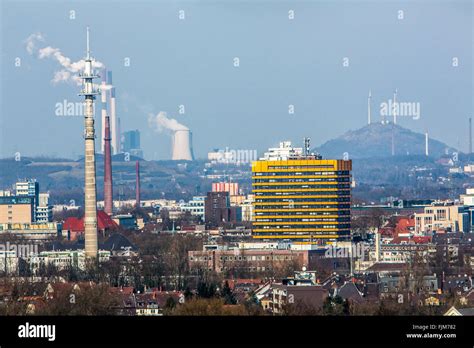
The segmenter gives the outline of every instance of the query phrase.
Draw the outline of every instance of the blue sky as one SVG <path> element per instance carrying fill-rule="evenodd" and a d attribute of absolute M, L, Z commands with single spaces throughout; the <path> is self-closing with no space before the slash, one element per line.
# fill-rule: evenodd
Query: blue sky
<path fill-rule="evenodd" d="M 91 26 L 93 55 L 113 70 L 117 96 L 117 111 L 123 130 L 140 129 L 142 137 L 142 145 L 147 159 L 169 159 L 171 137 L 149 128 L 148 113 L 163 111 L 192 130 L 195 154 L 201 159 L 213 148 L 256 149 L 260 152 L 286 138 L 298 143 L 307 135 L 316 146 L 349 130 L 363 127 L 367 118 L 367 93 L 372 90 L 373 119 L 380 120 L 379 105 L 391 98 L 394 89 L 398 87 L 398 101 L 420 103 L 421 115 L 419 121 L 408 117 L 400 118 L 398 123 L 415 131 L 426 132 L 451 146 L 466 150 L 468 117 L 473 114 L 472 63 L 473 17 L 471 1 L 337 1 L 71 1 L 13 1 L 1 0 L 1 62 L 0 157 L 10 157 L 17 151 L 24 155 L 47 155 L 75 157 L 83 153 L 83 119 L 79 117 L 59 117 L 55 115 L 56 102 L 79 101 L 77 86 L 71 83 L 52 84 L 51 79 L 60 66 L 53 60 L 40 59 L 27 53 L 24 40 L 33 33 L 40 32 L 45 36 L 44 45 L 58 48 L 75 62 L 85 55 L 85 26 Z M 185 20 L 179 20 L 179 10 L 185 10 Z M 178 114 L 179 105 L 185 105 L 185 114 Z M 295 106 L 295 114 L 287 113 L 290 104 Z M 21 58 L 21 66 L 15 67 L 15 58 Z M 240 67 L 233 67 L 236 56 L 240 61 Z M 344 57 L 349 58 L 349 66 L 343 67 Z M 124 58 L 130 58 L 130 66 L 124 66 Z M 290 10 L 294 10 L 294 19 L 288 19 Z M 70 10 L 75 11 L 75 19 L 70 19 Z M 453 68 L 453 58 L 457 58 L 458 66 Z M 101 123 L 96 119 L 97 135 Z"/>

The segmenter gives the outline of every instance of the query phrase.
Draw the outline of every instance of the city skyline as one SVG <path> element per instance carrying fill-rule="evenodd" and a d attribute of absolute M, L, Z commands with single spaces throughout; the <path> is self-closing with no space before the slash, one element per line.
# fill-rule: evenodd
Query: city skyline
<path fill-rule="evenodd" d="M 470 0 L 314 0 L 200 1 L 142 0 L 67 1 L 63 0 L 0 0 L 0 81 L 0 319 L 5 321 L 1 344 L 83 343 L 140 345 L 144 341 L 217 345 L 223 342 L 265 345 L 325 342 L 372 345 L 395 342 L 458 345 L 473 339 L 466 330 L 474 317 L 474 154 L 472 147 L 474 2 Z M 182 339 L 165 333 L 172 327 L 184 327 Z M 71 340 L 71 333 L 78 328 L 87 333 Z M 307 335 L 316 325 L 323 335 Z M 239 322 L 251 329 L 237 332 Z"/>

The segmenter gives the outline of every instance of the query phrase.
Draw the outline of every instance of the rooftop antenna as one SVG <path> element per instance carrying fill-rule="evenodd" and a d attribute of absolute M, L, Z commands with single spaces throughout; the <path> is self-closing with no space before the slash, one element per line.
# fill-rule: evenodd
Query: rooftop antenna
<path fill-rule="evenodd" d="M 304 141 L 304 155 L 307 156 L 309 155 L 310 151 L 310 138 L 306 138 L 305 136 Z"/>

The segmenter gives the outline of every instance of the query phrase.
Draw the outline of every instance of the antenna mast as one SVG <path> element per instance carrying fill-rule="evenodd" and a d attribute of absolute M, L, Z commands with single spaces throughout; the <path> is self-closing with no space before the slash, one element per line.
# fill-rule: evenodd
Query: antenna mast
<path fill-rule="evenodd" d="M 368 101 L 368 125 L 372 124 L 371 123 L 371 90 L 369 90 Z"/>
<path fill-rule="evenodd" d="M 87 60 L 91 59 L 90 58 L 90 42 L 89 27 L 87 27 L 87 45 L 86 43 L 87 49 Z"/>
<path fill-rule="evenodd" d="M 305 137 L 304 140 L 304 155 L 305 157 L 309 155 L 310 153 L 310 138 Z"/>

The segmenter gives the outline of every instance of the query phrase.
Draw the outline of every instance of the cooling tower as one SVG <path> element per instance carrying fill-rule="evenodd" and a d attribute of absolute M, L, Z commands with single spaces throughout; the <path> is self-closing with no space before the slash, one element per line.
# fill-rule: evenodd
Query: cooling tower
<path fill-rule="evenodd" d="M 192 147 L 192 134 L 190 130 L 176 130 L 173 135 L 172 140 L 172 160 L 188 160 L 190 161 L 194 159 Z"/>

